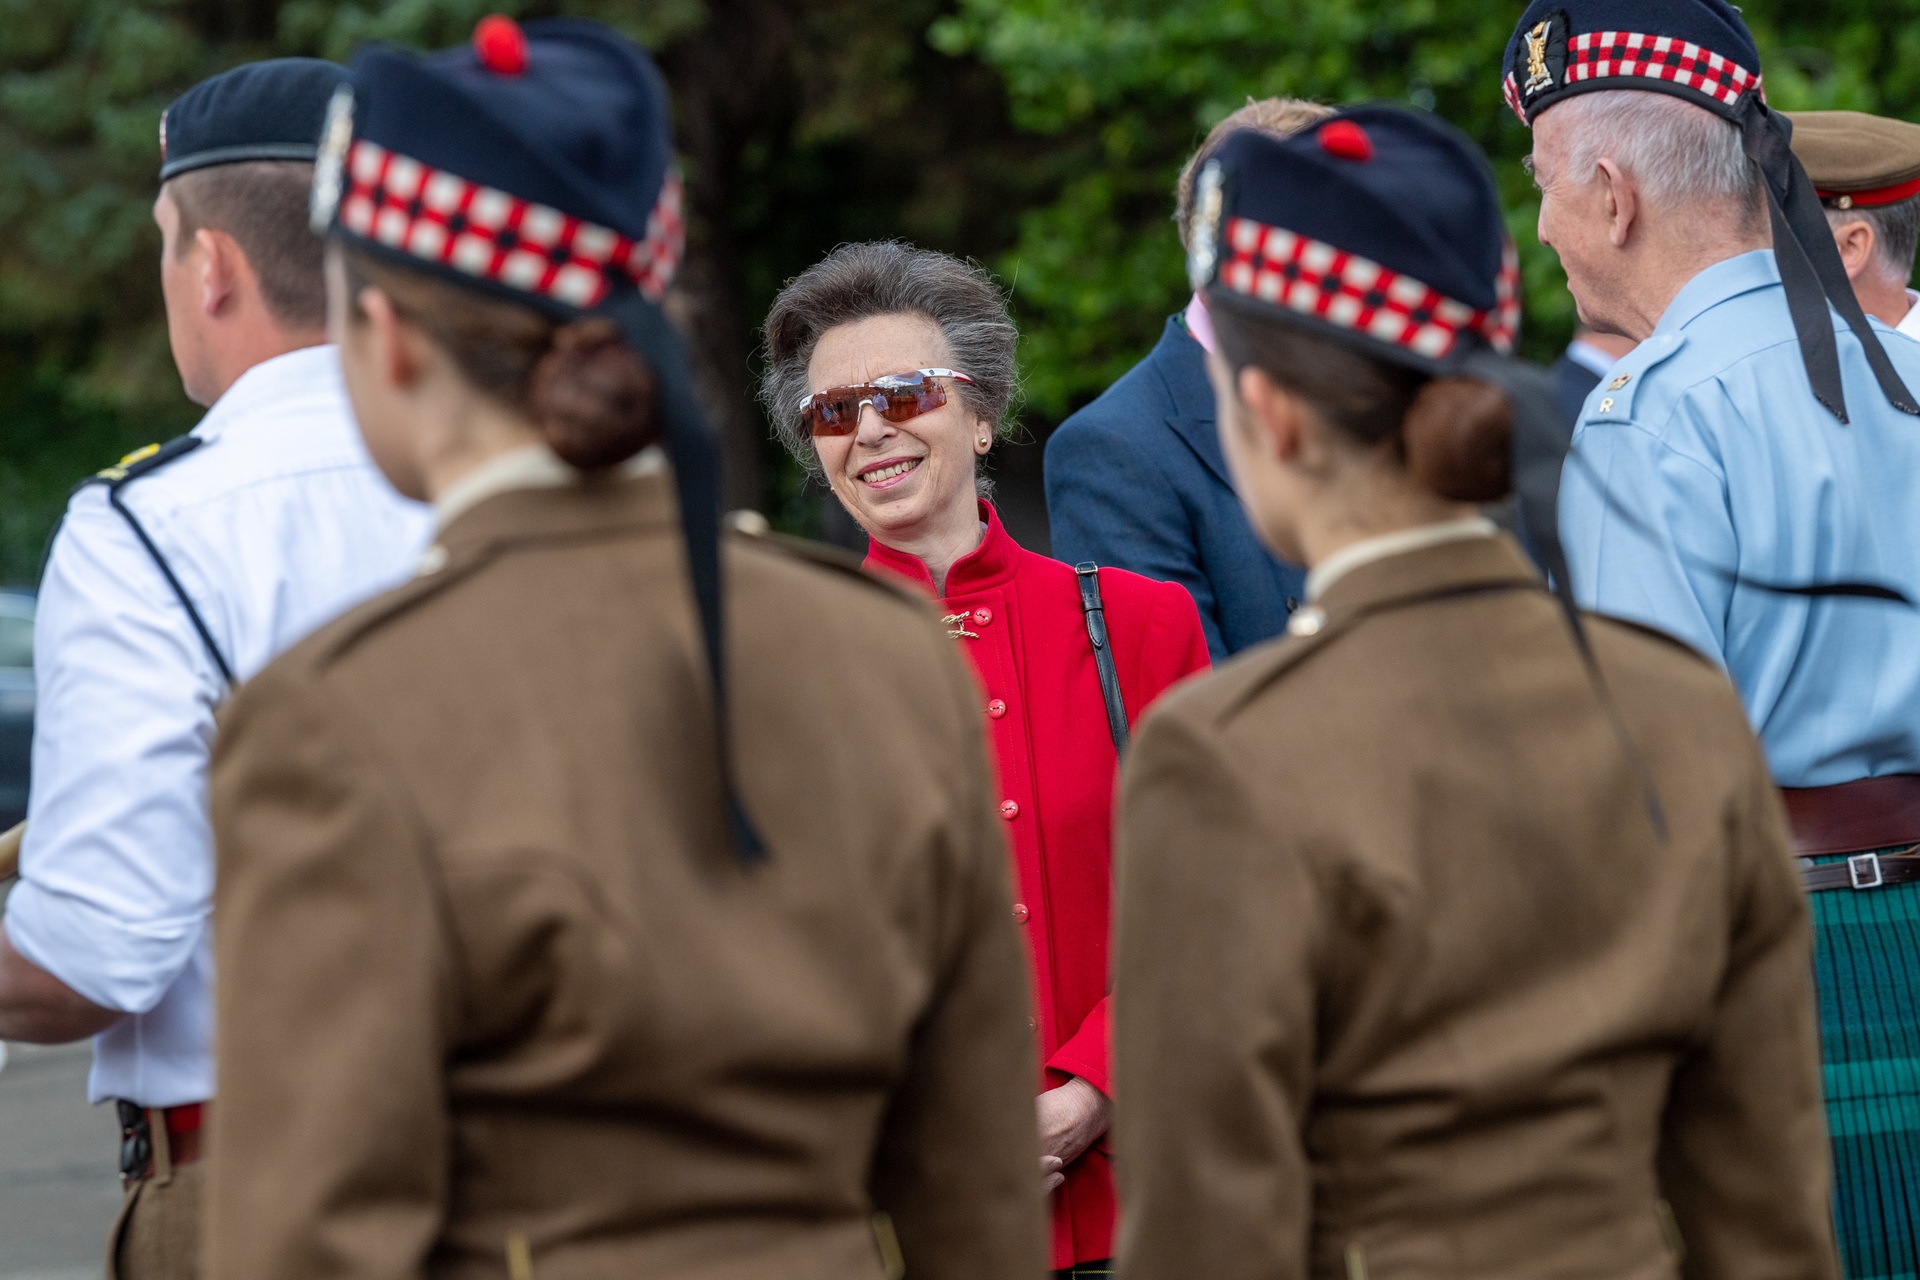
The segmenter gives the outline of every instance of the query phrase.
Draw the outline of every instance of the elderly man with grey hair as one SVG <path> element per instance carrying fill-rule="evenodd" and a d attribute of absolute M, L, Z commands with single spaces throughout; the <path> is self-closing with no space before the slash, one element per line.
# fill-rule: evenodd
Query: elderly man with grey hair
<path fill-rule="evenodd" d="M 1786 803 L 1812 917 L 1838 1234 L 1847 1274 L 1855 1279 L 1913 1274 L 1920 1236 L 1912 1199 L 1920 1174 L 1920 858 L 1920 612 L 1898 600 L 1920 600 L 1920 506 L 1911 499 L 1920 464 L 1920 428 L 1909 386 L 1920 386 L 1920 349 L 1864 318 L 1809 179 L 1788 148 L 1791 126 L 1764 105 L 1758 55 L 1738 12 L 1722 0 L 1536 0 L 1516 31 L 1506 59 L 1508 100 L 1535 131 L 1531 166 L 1541 192 L 1540 239 L 1559 253 L 1583 321 L 1639 344 L 1587 398 L 1561 479 L 1559 520 L 1573 587 L 1582 605 L 1666 632 L 1723 668 L 1737 687 Z M 1753 1274 L 1742 1250 L 1788 1225 L 1755 1220 L 1750 1239 L 1686 1240 L 1692 1274 Z M 1706 1027 L 1648 1028 L 1649 1036 L 1709 1042 Z"/>

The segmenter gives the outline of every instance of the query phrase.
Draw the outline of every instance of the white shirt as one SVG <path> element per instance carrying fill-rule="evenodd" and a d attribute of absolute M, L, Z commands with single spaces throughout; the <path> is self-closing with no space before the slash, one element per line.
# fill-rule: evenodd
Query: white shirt
<path fill-rule="evenodd" d="M 1895 328 L 1897 332 L 1920 341 L 1920 294 L 1909 288 L 1906 295 L 1910 305 L 1908 310 Z"/>
<path fill-rule="evenodd" d="M 28 820 L 19 882 L 7 903 L 4 927 L 18 952 L 96 1004 L 132 1014 L 96 1038 L 89 1096 L 161 1107 L 208 1099 L 214 1090 L 210 928 L 213 867 L 206 790 L 215 710 L 229 692 L 183 608 L 123 517 L 108 505 L 105 487 L 92 484 L 73 497 L 41 583 L 35 636 L 37 701 Z M 430 511 L 397 495 L 372 464 L 350 413 L 334 347 L 313 347 L 268 360 L 243 374 L 194 429 L 205 445 L 124 487 L 120 493 L 173 568 L 238 678 L 243 680 L 321 623 L 410 575 L 431 531 Z"/>

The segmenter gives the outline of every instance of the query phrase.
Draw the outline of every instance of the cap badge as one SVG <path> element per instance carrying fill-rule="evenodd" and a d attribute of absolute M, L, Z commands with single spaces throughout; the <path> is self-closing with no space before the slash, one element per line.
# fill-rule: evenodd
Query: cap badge
<path fill-rule="evenodd" d="M 1530 96 L 1552 86 L 1552 77 L 1546 65 L 1546 46 L 1550 28 L 1547 21 L 1538 22 L 1525 38 L 1526 46 L 1528 79 L 1523 90 Z"/>
<path fill-rule="evenodd" d="M 160 118 L 158 129 L 159 148 L 163 164 L 167 158 L 167 118 L 164 111 Z"/>
<path fill-rule="evenodd" d="M 1218 260 L 1217 239 L 1224 201 L 1224 178 L 1222 168 L 1217 159 L 1210 159 L 1204 166 L 1196 184 L 1193 216 L 1188 229 L 1188 276 L 1191 287 L 1197 292 L 1211 283 Z"/>
<path fill-rule="evenodd" d="M 1508 82 L 1509 96 L 1530 106 L 1535 98 L 1564 86 L 1570 80 L 1568 20 L 1564 10 L 1551 13 L 1524 32 Z"/>
<path fill-rule="evenodd" d="M 334 92 L 329 102 L 316 159 L 309 211 L 310 225 L 317 234 L 325 235 L 330 228 L 341 198 L 345 162 L 352 137 L 354 106 L 353 90 L 349 85 L 342 84 Z"/>

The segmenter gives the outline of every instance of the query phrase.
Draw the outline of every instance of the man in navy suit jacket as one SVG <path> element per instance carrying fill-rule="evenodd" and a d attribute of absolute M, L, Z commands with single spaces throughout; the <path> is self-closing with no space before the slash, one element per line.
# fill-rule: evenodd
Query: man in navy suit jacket
<path fill-rule="evenodd" d="M 1304 590 L 1304 571 L 1273 559 L 1254 533 L 1231 486 L 1216 430 L 1214 396 L 1207 377 L 1204 343 L 1212 341 L 1204 307 L 1197 296 L 1184 314 L 1171 317 L 1159 343 L 1140 363 L 1056 430 L 1045 448 L 1044 477 L 1053 555 L 1070 563 L 1093 561 L 1185 585 L 1196 600 L 1214 662 L 1281 633 Z M 1296 100 L 1275 98 L 1249 103 L 1217 124 L 1180 174 L 1176 220 L 1183 245 L 1189 228 L 1193 180 L 1199 167 L 1229 134 L 1245 128 L 1285 137 L 1313 125 L 1331 109 Z"/>
<path fill-rule="evenodd" d="M 1196 601 L 1214 662 L 1282 632 L 1304 588 L 1304 571 L 1274 559 L 1259 542 L 1231 486 L 1216 429 L 1214 400 L 1201 343 L 1188 331 L 1184 317 L 1174 316 L 1154 350 L 1097 399 L 1064 422 L 1046 444 L 1044 474 L 1053 555 L 1072 564 L 1088 560 L 1185 585 Z"/>

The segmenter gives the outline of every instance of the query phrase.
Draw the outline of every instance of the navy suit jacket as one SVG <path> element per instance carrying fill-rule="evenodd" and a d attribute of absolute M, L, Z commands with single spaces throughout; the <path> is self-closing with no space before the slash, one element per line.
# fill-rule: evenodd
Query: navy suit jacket
<path fill-rule="evenodd" d="M 1090 561 L 1185 585 L 1196 601 L 1214 662 L 1282 632 L 1304 589 L 1304 571 L 1273 558 L 1257 539 L 1232 489 L 1216 432 L 1214 400 L 1201 345 L 1172 317 L 1155 349 L 1094 401 L 1061 424 L 1045 446 L 1044 479 L 1053 555 L 1069 563 Z"/>
<path fill-rule="evenodd" d="M 1555 379 L 1555 398 L 1570 432 L 1577 421 L 1587 396 L 1600 381 L 1600 375 L 1564 354 L 1549 368 Z"/>

